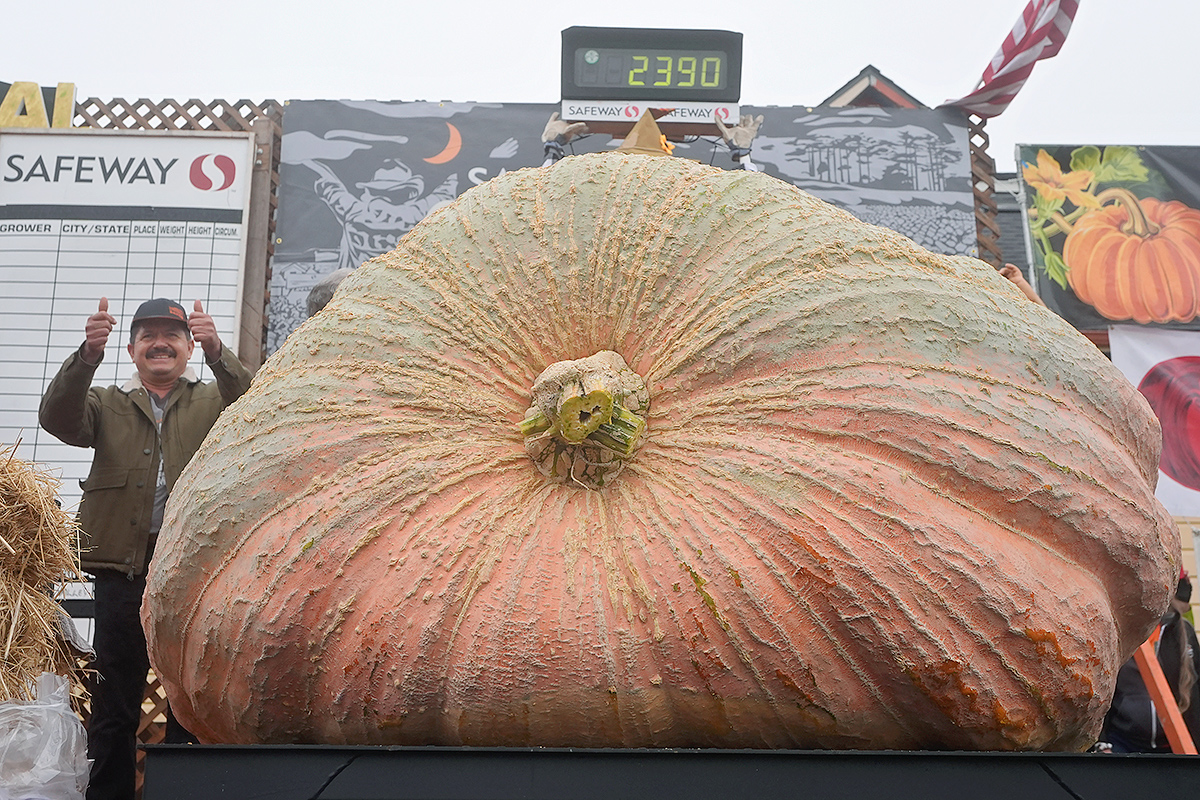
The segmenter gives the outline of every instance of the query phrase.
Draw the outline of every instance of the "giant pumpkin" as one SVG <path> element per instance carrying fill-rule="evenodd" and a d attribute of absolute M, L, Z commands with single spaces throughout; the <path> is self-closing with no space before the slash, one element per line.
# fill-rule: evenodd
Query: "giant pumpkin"
<path fill-rule="evenodd" d="M 1078 749 L 1093 741 L 1121 664 L 1157 621 L 1179 567 L 1178 533 L 1153 495 L 1160 431 L 1144 400 L 1086 340 L 976 260 L 932 254 L 766 175 L 724 171 L 669 157 L 602 153 L 508 174 L 469 191 L 347 278 L 326 310 L 304 323 L 260 371 L 249 393 L 224 413 L 172 494 L 142 609 L 155 668 L 179 719 L 206 742 L 535 746 Z"/>

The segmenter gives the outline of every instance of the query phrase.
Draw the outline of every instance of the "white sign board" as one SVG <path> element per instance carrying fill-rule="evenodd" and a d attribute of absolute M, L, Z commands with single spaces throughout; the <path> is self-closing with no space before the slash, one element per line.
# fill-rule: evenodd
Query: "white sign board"
<path fill-rule="evenodd" d="M 175 299 L 191 312 L 197 299 L 213 317 L 225 346 L 236 348 L 254 142 L 251 133 L 6 129 L 0 132 L 0 390 L 0 444 L 11 445 L 20 439 L 17 457 L 62 469 L 64 507 L 74 510 L 80 496 L 79 483 L 89 470 L 92 451 L 65 445 L 38 428 L 37 411 L 42 393 L 63 361 L 82 343 L 85 319 L 97 310 L 100 296 L 109 298 L 109 312 L 119 320 L 94 381 L 98 384 L 123 384 L 134 372 L 127 350 L 130 318 L 141 302 L 156 297 Z M 192 365 L 203 380 L 212 377 L 197 346 Z"/>

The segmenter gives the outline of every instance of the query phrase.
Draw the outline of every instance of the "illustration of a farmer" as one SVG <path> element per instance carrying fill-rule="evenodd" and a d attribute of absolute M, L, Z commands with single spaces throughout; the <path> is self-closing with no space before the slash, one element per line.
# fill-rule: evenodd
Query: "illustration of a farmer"
<path fill-rule="evenodd" d="M 339 250 L 338 268 L 355 268 L 376 255 L 392 250 L 401 236 L 413 227 L 440 203 L 452 201 L 456 196 L 458 176 L 454 173 L 431 192 L 424 194 L 424 179 L 419 175 L 414 175 L 407 165 L 396 159 L 387 159 L 375 172 L 372 180 L 355 183 L 361 194 L 356 194 L 347 188 L 334 172 L 318 160 L 304 160 L 303 164 L 318 174 L 315 191 L 334 213 L 343 229 Z"/>

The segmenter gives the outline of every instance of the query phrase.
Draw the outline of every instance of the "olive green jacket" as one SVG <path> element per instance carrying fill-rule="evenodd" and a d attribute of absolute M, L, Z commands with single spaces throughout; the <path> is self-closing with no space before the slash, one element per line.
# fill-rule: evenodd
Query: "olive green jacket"
<path fill-rule="evenodd" d="M 83 494 L 79 509 L 82 567 L 87 571 L 110 569 L 139 575 L 146 566 L 156 481 L 159 467 L 160 437 L 150 400 L 137 375 L 123 386 L 91 387 L 97 365 L 88 365 L 76 350 L 64 363 L 47 388 L 39 409 L 39 423 L 48 432 L 69 445 L 95 448 L 89 476 L 81 483 Z M 224 408 L 248 390 L 252 375 L 227 346 L 218 361 L 209 365 L 217 380 L 202 384 L 190 367 L 170 395 L 162 422 L 161 443 L 167 487 L 171 489 Z"/>

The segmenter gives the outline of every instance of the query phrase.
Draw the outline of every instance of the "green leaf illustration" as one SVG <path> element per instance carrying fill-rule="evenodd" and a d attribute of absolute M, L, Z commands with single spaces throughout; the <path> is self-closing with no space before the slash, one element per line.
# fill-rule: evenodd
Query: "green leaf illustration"
<path fill-rule="evenodd" d="M 1068 288 L 1067 276 L 1068 268 L 1064 261 L 1058 253 L 1052 251 L 1046 254 L 1044 268 L 1047 276 L 1064 289 Z"/>
<path fill-rule="evenodd" d="M 1101 163 L 1101 152 L 1099 147 L 1089 145 L 1080 147 L 1072 152 L 1070 162 L 1070 171 L 1085 170 L 1095 173 Z"/>
<path fill-rule="evenodd" d="M 1148 171 L 1135 147 L 1127 146 L 1111 146 L 1104 150 L 1103 157 L 1095 172 L 1095 180 L 1100 183 L 1115 183 L 1120 182 L 1139 183 L 1147 181 L 1149 177 Z"/>

